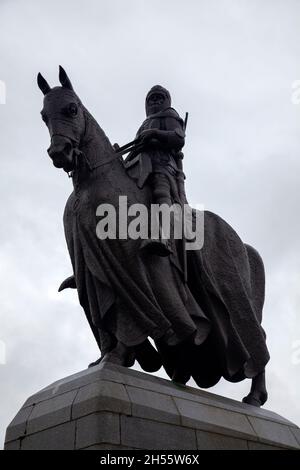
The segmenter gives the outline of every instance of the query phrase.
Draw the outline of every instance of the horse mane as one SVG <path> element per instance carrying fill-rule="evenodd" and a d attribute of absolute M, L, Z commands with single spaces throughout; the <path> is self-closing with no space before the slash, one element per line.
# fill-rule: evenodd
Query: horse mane
<path fill-rule="evenodd" d="M 87 159 L 90 169 L 92 170 L 105 163 L 112 160 L 113 158 L 117 158 L 113 147 L 105 133 L 96 120 L 86 108 L 82 104 L 85 121 L 85 132 L 81 146 L 81 150 L 85 155 Z"/>

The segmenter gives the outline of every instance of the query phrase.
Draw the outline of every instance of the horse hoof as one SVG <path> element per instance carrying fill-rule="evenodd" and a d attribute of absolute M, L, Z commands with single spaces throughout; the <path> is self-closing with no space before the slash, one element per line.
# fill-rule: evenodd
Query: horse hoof
<path fill-rule="evenodd" d="M 176 369 L 172 377 L 172 382 L 177 385 L 184 386 L 185 386 L 188 381 L 190 380 L 191 376 L 190 374 L 181 372 L 182 371 L 176 371 Z"/>
<path fill-rule="evenodd" d="M 124 366 L 124 358 L 123 358 L 116 354 L 110 352 L 105 354 L 101 362 L 104 364 L 108 363 L 113 364 L 120 366 Z"/>
<path fill-rule="evenodd" d="M 133 366 L 135 361 L 135 356 L 134 351 L 132 351 L 128 348 L 119 347 L 114 350 L 110 352 L 106 353 L 101 361 L 102 365 L 107 363 L 116 365 L 129 368 Z"/>
<path fill-rule="evenodd" d="M 89 364 L 88 367 L 89 368 L 93 367 L 97 365 L 101 362 L 102 358 L 102 355 L 99 359 Z"/>
<path fill-rule="evenodd" d="M 263 406 L 264 404 L 267 400 L 268 396 L 267 392 L 261 392 L 259 395 L 251 393 L 242 399 L 243 402 L 252 406 L 259 407 Z"/>
<path fill-rule="evenodd" d="M 184 387 L 186 387 L 186 384 L 179 382 L 175 381 L 177 380 L 172 379 L 172 382 L 175 386 L 183 388 Z"/>

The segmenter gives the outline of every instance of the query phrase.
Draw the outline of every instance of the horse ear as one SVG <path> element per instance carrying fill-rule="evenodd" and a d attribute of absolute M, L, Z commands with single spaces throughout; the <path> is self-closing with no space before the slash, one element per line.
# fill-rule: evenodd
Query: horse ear
<path fill-rule="evenodd" d="M 62 86 L 67 88 L 71 90 L 73 90 L 73 88 L 70 80 L 67 74 L 62 66 L 59 66 L 59 79 Z"/>
<path fill-rule="evenodd" d="M 38 73 L 37 80 L 38 85 L 43 94 L 46 95 L 51 89 L 48 83 L 40 73 Z"/>

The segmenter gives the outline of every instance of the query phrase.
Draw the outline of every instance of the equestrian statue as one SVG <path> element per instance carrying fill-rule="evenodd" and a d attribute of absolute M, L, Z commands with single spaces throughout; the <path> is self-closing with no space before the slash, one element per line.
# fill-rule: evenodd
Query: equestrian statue
<path fill-rule="evenodd" d="M 161 217 L 157 218 L 157 235 L 145 237 L 115 236 L 99 237 L 99 207 L 112 207 L 118 219 L 121 211 L 120 198 L 126 197 L 128 207 L 145 207 L 150 214 L 152 206 L 183 207 L 188 205 L 184 189 L 183 156 L 187 119 L 183 119 L 171 105 L 170 92 L 159 85 L 154 86 L 146 96 L 146 117 L 132 142 L 122 147 L 112 145 L 106 135 L 78 97 L 65 70 L 59 67 L 60 86 L 51 88 L 42 75 L 38 74 L 38 85 L 45 96 L 41 115 L 49 130 L 51 141 L 48 153 L 55 167 L 64 170 L 72 178 L 73 190 L 67 201 L 64 213 L 64 231 L 74 273 L 62 283 L 59 290 L 76 287 L 78 296 L 102 356 L 89 366 L 109 362 L 131 368 L 136 360 L 146 372 L 156 372 L 162 367 L 175 383 L 184 385 L 192 378 L 200 388 L 213 387 L 222 377 L 231 382 L 238 382 L 247 378 L 252 379 L 251 391 L 242 401 L 255 406 L 262 406 L 267 399 L 265 379 L 265 367 L 269 359 L 265 333 L 261 325 L 264 300 L 265 280 L 263 261 L 257 251 L 242 241 L 230 225 L 217 215 L 209 211 L 202 211 L 203 224 L 200 228 L 203 242 L 198 249 L 188 249 L 186 237 L 176 238 L 171 234 L 165 235 Z M 169 226 L 174 227 L 177 219 L 172 215 Z M 198 212 L 191 208 L 193 222 Z M 132 220 L 128 217 L 128 227 Z"/>

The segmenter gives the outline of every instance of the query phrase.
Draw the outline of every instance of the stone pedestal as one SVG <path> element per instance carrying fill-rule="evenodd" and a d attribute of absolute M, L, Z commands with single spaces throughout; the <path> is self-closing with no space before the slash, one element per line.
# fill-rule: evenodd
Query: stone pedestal
<path fill-rule="evenodd" d="M 201 390 L 189 387 L 180 387 L 167 380 L 133 370 L 106 364 L 86 370 L 58 381 L 30 397 L 7 428 L 5 449 L 23 450 L 30 449 L 159 449 L 164 450 L 243 449 L 300 449 L 300 428 L 275 413 L 254 407 Z"/>

